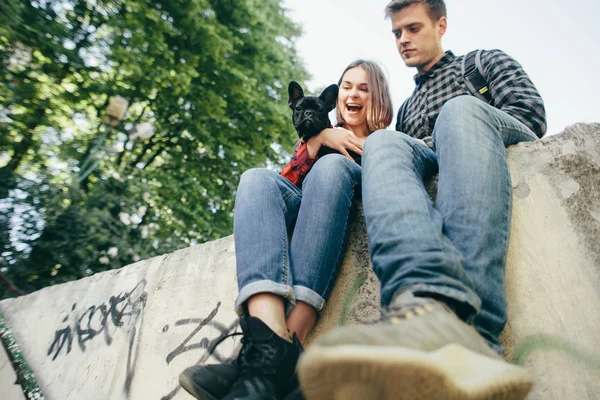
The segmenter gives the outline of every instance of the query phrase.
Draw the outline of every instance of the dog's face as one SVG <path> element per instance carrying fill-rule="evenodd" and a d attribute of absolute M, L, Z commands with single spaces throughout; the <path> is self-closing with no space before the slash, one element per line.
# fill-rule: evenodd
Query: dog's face
<path fill-rule="evenodd" d="M 292 118 L 294 126 L 300 138 L 302 138 L 306 141 L 331 125 L 329 120 L 328 113 L 335 108 L 339 88 L 336 84 L 328 86 L 318 97 L 312 96 L 304 96 L 302 87 L 297 82 L 293 81 L 288 85 L 289 101 L 289 105 L 293 112 Z"/>

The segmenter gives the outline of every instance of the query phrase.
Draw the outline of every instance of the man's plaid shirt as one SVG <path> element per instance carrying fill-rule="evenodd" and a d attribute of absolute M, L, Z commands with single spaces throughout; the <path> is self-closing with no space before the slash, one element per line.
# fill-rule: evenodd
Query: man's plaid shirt
<path fill-rule="evenodd" d="M 416 75 L 415 79 L 416 87 L 411 97 L 406 100 L 404 120 L 400 121 L 401 117 L 399 111 L 396 129 L 416 138 L 423 139 L 431 146 L 431 136 L 435 123 L 443 105 L 452 98 L 463 95 L 471 95 L 465 84 L 462 72 L 462 60 L 464 56 L 455 57 L 451 51 L 447 51 L 444 57 L 422 76 Z M 546 131 L 546 120 L 544 104 L 537 90 L 519 63 L 501 50 L 482 51 L 481 60 L 485 77 L 488 83 L 492 99 L 490 104 L 512 116 L 531 129 L 538 137 L 542 137 Z"/>

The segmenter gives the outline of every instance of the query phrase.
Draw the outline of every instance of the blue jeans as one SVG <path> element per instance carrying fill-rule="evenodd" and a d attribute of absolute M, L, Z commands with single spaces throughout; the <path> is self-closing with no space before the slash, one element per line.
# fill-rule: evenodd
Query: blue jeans
<path fill-rule="evenodd" d="M 515 118 L 471 96 L 461 96 L 448 101 L 443 107 L 433 130 L 434 150 L 405 134 L 391 131 L 376 131 L 366 140 L 363 150 L 363 202 L 373 268 L 382 284 L 382 305 L 387 306 L 399 292 L 407 290 L 419 295 L 441 298 L 453 305 L 460 316 L 473 324 L 493 349 L 500 353 L 504 350 L 498 338 L 506 322 L 505 265 L 509 239 L 512 197 L 512 188 L 507 162 L 506 147 L 519 142 L 537 140 L 536 135 Z M 440 171 L 435 206 L 425 190 L 423 181 Z"/>
<path fill-rule="evenodd" d="M 236 313 L 244 313 L 245 302 L 252 296 L 259 293 L 271 293 L 286 299 L 292 306 L 297 301 L 302 301 L 321 311 L 332 289 L 344 253 L 349 219 L 355 192 L 360 193 L 361 169 L 358 164 L 338 154 L 331 154 L 323 157 L 316 162 L 305 179 L 301 190 L 276 172 L 266 169 L 250 169 L 242 175 L 235 200 L 234 229 L 239 294 L 235 304 Z"/>

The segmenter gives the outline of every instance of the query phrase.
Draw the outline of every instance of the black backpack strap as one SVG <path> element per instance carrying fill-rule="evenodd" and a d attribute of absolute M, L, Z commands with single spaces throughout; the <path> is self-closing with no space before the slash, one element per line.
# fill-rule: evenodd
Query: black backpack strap
<path fill-rule="evenodd" d="M 472 95 L 477 97 L 487 103 L 491 103 L 491 95 L 488 83 L 485 77 L 481 61 L 481 57 L 482 49 L 469 52 L 463 59 L 462 66 L 462 74 L 466 85 Z"/>
<path fill-rule="evenodd" d="M 396 125 L 396 131 L 405 133 L 404 130 L 404 124 L 403 124 L 406 112 L 408 101 L 410 99 L 406 99 L 401 106 L 398 111 Z"/>

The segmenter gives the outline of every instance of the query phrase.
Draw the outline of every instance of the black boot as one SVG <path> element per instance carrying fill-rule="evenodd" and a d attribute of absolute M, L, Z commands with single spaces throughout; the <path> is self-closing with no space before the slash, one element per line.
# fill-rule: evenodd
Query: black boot
<path fill-rule="evenodd" d="M 179 377 L 180 385 L 189 393 L 199 400 L 218 400 L 225 396 L 231 389 L 233 384 L 238 376 L 239 369 L 236 361 L 222 364 L 200 365 L 192 366 L 183 371 Z"/>
<path fill-rule="evenodd" d="M 179 378 L 181 386 L 199 400 L 247 400 L 299 400 L 303 398 L 299 388 L 295 372 L 298 359 L 303 349 L 295 334 L 291 343 L 275 334 L 270 328 L 259 319 L 245 314 L 240 320 L 240 325 L 242 329 L 242 348 L 236 360 L 231 363 L 191 367 L 182 372 Z"/>
<path fill-rule="evenodd" d="M 296 381 L 296 367 L 302 347 L 294 334 L 293 344 L 282 338 L 275 333 L 263 322 L 257 318 L 249 316 L 245 316 L 239 321 L 244 335 L 242 341 L 243 345 L 237 360 L 239 370 L 239 374 L 231 390 L 222 400 L 279 400 L 285 397 L 290 388 Z"/>

